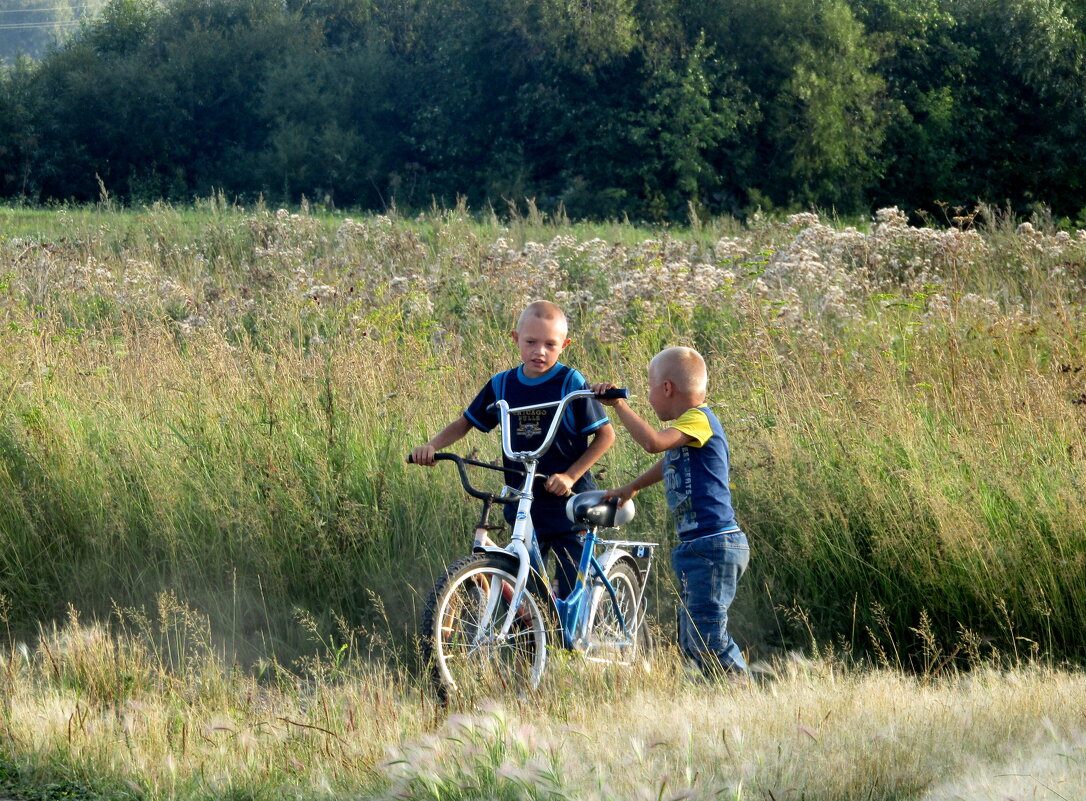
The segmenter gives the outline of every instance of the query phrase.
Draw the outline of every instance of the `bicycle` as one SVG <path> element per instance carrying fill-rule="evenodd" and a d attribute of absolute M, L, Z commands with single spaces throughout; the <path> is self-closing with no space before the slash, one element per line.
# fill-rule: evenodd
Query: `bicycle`
<path fill-rule="evenodd" d="M 588 527 L 573 589 L 564 600 L 552 593 L 531 524 L 532 487 L 535 480 L 547 477 L 536 473 L 538 461 L 550 447 L 567 406 L 576 398 L 596 397 L 590 390 L 577 390 L 554 402 L 511 408 L 504 399 L 496 402 L 504 456 L 524 467 L 520 471 L 442 452 L 435 459 L 455 462 L 464 491 L 483 502 L 472 553 L 449 566 L 429 595 L 422 626 L 422 644 L 437 692 L 442 699 L 477 689 L 485 692 L 536 690 L 544 674 L 548 648 L 556 639 L 568 650 L 581 652 L 589 660 L 632 665 L 645 649 L 646 587 L 656 542 L 600 538 L 598 530 L 623 526 L 636 514 L 632 500 L 620 507 L 598 490 L 572 495 L 565 509 L 569 518 Z M 520 413 L 551 408 L 555 410 L 542 444 L 535 451 L 512 451 L 510 417 Z M 472 486 L 465 465 L 522 475 L 520 489 L 505 485 L 497 495 Z M 517 504 L 509 545 L 500 548 L 490 540 L 490 516 L 494 504 Z M 605 397 L 628 397 L 628 390 L 610 390 Z"/>

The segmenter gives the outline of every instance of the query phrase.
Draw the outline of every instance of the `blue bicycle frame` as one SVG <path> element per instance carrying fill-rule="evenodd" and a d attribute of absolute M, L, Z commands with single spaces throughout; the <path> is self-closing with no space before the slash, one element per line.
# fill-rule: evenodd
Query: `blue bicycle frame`
<path fill-rule="evenodd" d="M 562 628 L 564 644 L 567 649 L 572 649 L 586 644 L 588 634 L 587 627 L 593 616 L 592 603 L 601 601 L 591 597 L 597 580 L 606 591 L 615 610 L 625 638 L 631 644 L 633 639 L 618 603 L 613 585 L 607 578 L 605 569 L 595 554 L 596 545 L 601 542 L 593 529 L 589 529 L 584 535 L 584 546 L 579 563 L 577 577 L 570 594 L 564 599 L 551 595 Z M 535 568 L 546 579 L 545 567 L 540 561 Z M 535 545 L 533 536 L 533 563 L 538 556 L 538 549 Z"/>

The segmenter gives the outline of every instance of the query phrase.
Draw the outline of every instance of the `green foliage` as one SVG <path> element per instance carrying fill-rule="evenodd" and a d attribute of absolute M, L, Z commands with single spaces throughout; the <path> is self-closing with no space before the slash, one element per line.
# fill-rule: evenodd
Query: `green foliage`
<path fill-rule="evenodd" d="M 29 769 L 6 757 L 0 761 L 0 791 L 7 797 L 24 801 L 96 801 L 113 797 L 111 793 L 91 786 L 81 781 L 57 777 L 60 771 Z"/>
<path fill-rule="evenodd" d="M 103 9 L 101 15 L 90 24 L 85 35 L 79 38 L 88 45 L 101 57 L 107 60 L 122 60 L 135 54 L 150 38 L 158 11 L 158 4 L 150 0 L 110 0 Z"/>
<path fill-rule="evenodd" d="M 1082 86 L 1085 45 L 1081 7 L 1042 0 L 962 3 L 951 12 L 933 0 L 768 0 L 533 2 L 385 2 L 381 0 L 165 0 L 113 0 L 38 63 L 12 63 L 0 75 L 0 195 L 32 200 L 98 200 L 104 190 L 121 201 L 184 200 L 222 190 L 231 198 L 301 200 L 384 209 L 454 205 L 458 197 L 501 211 L 530 199 L 542 213 L 661 222 L 766 208 L 832 207 L 843 213 L 863 212 L 875 204 L 931 209 L 935 203 L 1008 202 L 1020 209 L 1047 202 L 1060 217 L 1079 213 L 1084 177 L 1078 156 L 1086 131 Z"/>
<path fill-rule="evenodd" d="M 36 121 L 40 119 L 42 101 L 34 68 L 28 60 L 20 59 L 9 69 L 0 70 L 0 166 L 0 191 L 5 190 L 24 197 L 28 190 L 33 166 L 40 158 L 40 136 Z"/>
<path fill-rule="evenodd" d="M 937 201 L 968 207 L 980 197 L 997 202 L 1009 201 L 1021 209 L 1039 201 L 1068 212 L 1078 201 L 1084 177 L 1077 160 L 1067 157 L 1086 133 L 1083 100 L 1075 87 L 1082 84 L 1085 38 L 1067 6 L 1042 0 L 1035 2 L 962 3 L 951 17 L 932 8 L 913 15 L 893 14 L 885 10 L 894 4 L 870 4 L 870 20 L 884 27 L 879 34 L 885 45 L 884 69 L 896 91 L 897 110 L 887 143 L 901 168 L 889 173 L 876 198 L 928 208 Z"/>

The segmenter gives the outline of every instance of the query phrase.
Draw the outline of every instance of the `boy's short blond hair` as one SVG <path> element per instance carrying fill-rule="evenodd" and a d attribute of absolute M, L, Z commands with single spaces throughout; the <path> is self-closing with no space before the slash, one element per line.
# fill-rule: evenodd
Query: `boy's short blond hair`
<path fill-rule="evenodd" d="M 689 347 L 677 346 L 662 350 L 650 361 L 649 370 L 657 381 L 670 380 L 680 392 L 703 399 L 707 389 L 707 369 L 703 357 L 695 350 Z"/>
<path fill-rule="evenodd" d="M 535 318 L 557 322 L 564 332 L 568 332 L 568 324 L 566 316 L 560 307 L 550 301 L 542 300 L 537 300 L 528 304 L 522 312 L 517 323 L 516 330 L 520 332 L 528 319 Z"/>

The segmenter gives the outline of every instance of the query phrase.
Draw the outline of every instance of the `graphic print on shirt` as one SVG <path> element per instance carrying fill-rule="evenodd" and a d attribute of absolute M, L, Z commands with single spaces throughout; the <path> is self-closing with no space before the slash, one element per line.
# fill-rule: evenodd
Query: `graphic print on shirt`
<path fill-rule="evenodd" d="M 491 407 L 500 399 L 515 408 L 557 401 L 573 391 L 588 388 L 587 382 L 579 372 L 558 362 L 546 375 L 533 378 L 524 375 L 522 366 L 496 374 L 487 382 L 464 411 L 464 415 L 479 431 L 490 432 L 498 423 L 498 415 Z M 550 449 L 540 458 L 537 468 L 539 474 L 548 475 L 565 472 L 588 448 L 591 436 L 602 426 L 609 423 L 603 406 L 593 398 L 579 398 L 569 405 Z M 533 451 L 540 446 L 553 418 L 554 408 L 524 410 L 514 415 L 510 421 L 510 443 L 513 451 Z M 565 497 L 555 496 L 539 486 L 536 491 L 536 508 L 550 505 L 560 509 L 564 520 Z M 589 470 L 574 484 L 573 492 L 583 492 L 597 487 Z M 506 484 L 518 486 L 522 473 L 506 472 Z M 508 469 L 520 471 L 522 465 L 503 456 L 503 462 Z"/>
<path fill-rule="evenodd" d="M 540 437 L 543 432 L 543 417 L 549 417 L 549 410 L 538 409 L 525 411 L 516 415 L 517 419 L 516 436 L 523 440 L 531 440 Z M 549 427 L 549 418 L 546 423 Z M 529 449 L 534 449 L 534 445 Z"/>
<path fill-rule="evenodd" d="M 697 517 L 692 500 L 692 474 L 688 446 L 683 446 L 666 453 L 663 469 L 663 481 L 665 488 L 667 504 L 673 515 L 679 535 L 683 533 L 697 528 Z"/>

